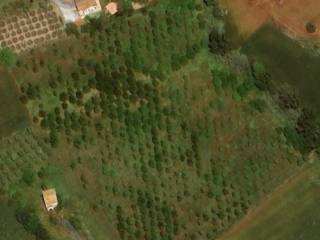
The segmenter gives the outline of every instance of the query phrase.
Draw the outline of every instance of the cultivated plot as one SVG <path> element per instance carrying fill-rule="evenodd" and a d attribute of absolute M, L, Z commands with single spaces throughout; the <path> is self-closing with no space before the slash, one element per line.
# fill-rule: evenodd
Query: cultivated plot
<path fill-rule="evenodd" d="M 284 82 L 286 82 L 292 85 L 297 89 L 298 89 L 303 101 L 309 106 L 313 107 L 317 112 L 320 106 L 320 100 L 318 91 L 320 84 L 318 77 L 320 73 L 319 64 L 320 66 L 320 58 L 311 54 L 308 50 L 303 48 L 296 42 L 288 37 L 275 27 L 268 24 L 263 27 L 250 38 L 243 47 L 242 51 L 257 60 L 265 64 L 268 70 L 272 73 L 272 77 L 279 85 Z"/>
<path fill-rule="evenodd" d="M 18 52 L 28 49 L 32 48 L 42 43 L 58 39 L 63 33 L 63 24 L 59 18 L 59 15 L 51 8 L 47 10 L 41 10 L 41 9 L 29 11 L 22 15 L 13 16 L 1 18 L 0 23 L 0 47 L 8 47 Z"/>
<path fill-rule="evenodd" d="M 307 23 L 311 22 L 318 26 L 320 23 L 320 2 L 317 0 L 300 1 L 300 0 L 230 0 L 220 0 L 222 7 L 227 8 L 234 19 L 240 33 L 248 37 L 258 30 L 263 24 L 272 19 L 277 24 L 286 29 L 289 34 L 294 37 L 304 37 L 319 38 L 319 33 L 309 34 L 306 30 Z"/>
<path fill-rule="evenodd" d="M 27 111 L 25 107 L 20 103 L 18 91 L 13 81 L 8 77 L 10 75 L 4 70 L 2 73 L 4 77 L 0 83 L 0 137 L 6 136 L 15 131 L 23 128 L 27 126 L 29 121 Z"/>
<path fill-rule="evenodd" d="M 318 162 L 310 166 L 307 166 L 304 170 L 290 181 L 284 184 L 277 190 L 256 209 L 251 213 L 242 221 L 223 236 L 220 240 L 284 240 L 295 240 L 302 239 L 315 240 L 319 239 L 320 231 L 320 209 L 319 205 L 320 197 L 319 187 L 320 183 L 320 167 Z"/>

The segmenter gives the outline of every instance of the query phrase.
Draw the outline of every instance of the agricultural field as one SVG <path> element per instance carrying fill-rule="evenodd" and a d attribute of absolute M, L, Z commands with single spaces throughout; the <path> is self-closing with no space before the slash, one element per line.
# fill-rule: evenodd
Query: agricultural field
<path fill-rule="evenodd" d="M 14 82 L 10 80 L 10 73 L 6 71 L 2 71 L 2 80 L 0 84 L 0 137 L 3 137 L 9 135 L 17 130 L 25 128 L 29 123 L 29 116 L 26 108 L 19 100 L 19 92 Z"/>
<path fill-rule="evenodd" d="M 272 71 L 272 77 L 277 82 L 286 82 L 298 89 L 301 97 L 306 102 L 308 106 L 312 106 L 314 110 L 318 110 L 320 106 L 319 95 L 317 90 L 320 85 L 317 77 L 320 73 L 319 67 L 320 62 L 320 58 L 317 54 L 313 54 L 310 50 L 302 47 L 296 42 L 285 35 L 277 28 L 269 24 L 267 24 L 254 34 L 244 45 L 242 49 L 244 53 L 253 57 L 259 61 L 264 63 L 266 67 Z M 269 50 L 273 48 L 273 52 Z"/>
<path fill-rule="evenodd" d="M 305 167 L 299 174 L 282 185 L 247 216 L 223 236 L 219 240 L 279 240 L 290 240 L 303 239 L 314 240 L 318 239 L 320 232 L 319 226 L 320 218 L 320 211 L 319 204 L 320 196 L 319 191 L 320 169 L 318 159 L 315 163 Z"/>
<path fill-rule="evenodd" d="M 309 38 L 319 41 L 319 33 L 309 34 L 306 30 L 306 25 L 311 22 L 320 28 L 320 2 L 316 0 L 303 1 L 297 0 L 223 0 L 219 0 L 222 7 L 227 9 L 236 24 L 241 35 L 249 37 L 268 21 L 272 21 L 286 30 L 289 35 L 295 38 Z"/>
<path fill-rule="evenodd" d="M 284 113 L 269 93 L 258 88 L 268 75 L 265 69 L 242 53 L 227 49 L 215 54 L 213 48 L 226 46 L 212 34 L 213 9 L 193 0 L 179 1 L 163 0 L 140 12 L 125 11 L 118 17 L 105 16 L 90 19 L 79 29 L 72 25 L 67 25 L 65 38 L 44 47 L 39 47 L 19 55 L 15 66 L 0 68 L 0 81 L 5 80 L 17 84 L 20 102 L 28 111 L 32 124 L 25 130 L 21 130 L 2 139 L 4 148 L 0 146 L 0 179 L 5 183 L 1 193 L 12 205 L 14 217 L 26 230 L 40 240 L 70 239 L 72 233 L 66 225 L 70 224 L 83 239 L 108 240 L 160 239 L 182 240 L 215 239 L 246 215 L 250 209 L 286 179 L 299 171 L 306 161 L 305 155 L 295 144 L 287 130 L 294 124 Z M 53 187 L 58 191 L 59 206 L 52 214 L 45 211 L 41 198 L 41 189 Z"/>
<path fill-rule="evenodd" d="M 242 78 L 233 83 L 228 76 L 228 70 L 220 60 L 212 61 L 207 53 L 200 53 L 193 62 L 176 71 L 154 89 L 162 110 L 155 114 L 153 105 L 146 105 L 138 109 L 132 104 L 129 114 L 130 119 L 120 118 L 116 112 L 114 118 L 106 117 L 103 123 L 111 127 L 105 127 L 99 130 L 99 137 L 83 143 L 83 147 L 69 145 L 62 140 L 48 162 L 54 162 L 56 172 L 41 180 L 56 187 L 65 205 L 64 214 L 81 222 L 80 231 L 95 239 L 128 239 L 133 238 L 140 239 L 142 235 L 149 239 L 156 239 L 162 236 L 171 239 L 212 239 L 246 213 L 252 204 L 294 172 L 303 161 L 302 156 L 287 143 L 285 139 L 274 129 L 281 128 L 284 120 L 281 115 L 271 114 L 268 105 L 260 109 L 254 105 L 268 100 L 257 99 L 253 90 L 247 95 L 241 90 L 240 96 L 235 89 L 243 89 Z M 218 84 L 221 79 L 229 79 L 229 83 Z M 253 159 L 262 159 L 259 163 Z M 102 223 L 106 228 L 100 229 Z M 145 83 L 151 80 L 145 79 Z"/>
<path fill-rule="evenodd" d="M 278 96 L 278 100 L 284 110 L 291 113 L 287 115 L 295 122 L 297 131 L 301 133 L 304 139 L 303 141 L 312 148 L 317 147 L 320 142 L 318 129 L 319 123 L 319 95 L 317 91 L 319 84 L 317 77 L 320 73 L 318 67 L 320 63 L 320 58 L 318 54 L 307 48 L 302 48 L 299 44 L 288 37 L 277 28 L 271 25 L 267 24 L 251 37 L 243 47 L 242 52 L 263 63 L 271 75 L 268 80 L 261 84 L 261 88 L 272 92 Z M 295 139 L 296 142 L 301 140 Z"/>
<path fill-rule="evenodd" d="M 2 17 L 0 21 L 0 45 L 2 48 L 7 47 L 12 49 L 17 52 L 21 52 L 47 42 L 61 38 L 64 32 L 63 29 L 63 23 L 58 13 L 57 13 L 52 6 L 47 9 L 30 10 L 22 14 L 11 16 Z"/>
<path fill-rule="evenodd" d="M 35 137 L 30 128 L 25 130 L 21 130 L 11 135 L 0 140 L 0 167 L 1 171 L 0 182 L 0 192 L 6 192 L 11 190 L 11 186 L 24 180 L 28 181 L 33 179 L 26 179 L 24 178 L 29 177 L 41 169 L 41 167 L 45 165 L 48 155 L 42 147 L 45 143 Z"/>
<path fill-rule="evenodd" d="M 23 226 L 19 224 L 16 220 L 14 216 L 14 211 L 15 211 L 14 207 L 9 205 L 7 201 L 3 199 L 0 199 L 0 208 L 1 212 L 0 225 L 0 232 L 1 230 L 0 240 L 17 239 L 29 240 L 33 240 L 35 239 L 33 235 L 29 234 L 23 227 Z"/>
<path fill-rule="evenodd" d="M 2 3 L 1 4 L 0 7 L 7 6 L 14 1 L 12 0 L 4 0 L 0 2 Z"/>

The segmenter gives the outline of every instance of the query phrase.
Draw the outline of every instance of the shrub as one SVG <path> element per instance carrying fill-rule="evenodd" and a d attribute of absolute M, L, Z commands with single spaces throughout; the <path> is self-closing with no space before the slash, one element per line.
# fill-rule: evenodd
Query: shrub
<path fill-rule="evenodd" d="M 308 33 L 315 33 L 317 30 L 317 28 L 315 24 L 311 22 L 308 22 L 306 26 L 306 29 Z"/>
<path fill-rule="evenodd" d="M 303 137 L 299 134 L 295 128 L 290 126 L 287 126 L 283 128 L 283 133 L 287 140 L 287 142 L 296 148 L 301 149 L 305 149 L 305 145 Z"/>
<path fill-rule="evenodd" d="M 264 65 L 258 62 L 254 62 L 252 65 L 252 72 L 255 78 L 259 78 L 264 76 L 262 75 L 264 75 L 266 71 Z"/>
<path fill-rule="evenodd" d="M 217 1 L 215 0 L 204 0 L 205 5 L 208 6 L 216 6 L 217 5 Z"/>
<path fill-rule="evenodd" d="M 28 186 L 32 185 L 35 179 L 34 176 L 32 169 L 28 168 L 23 171 L 22 180 L 25 184 L 30 185 Z"/>
<path fill-rule="evenodd" d="M 82 225 L 80 220 L 79 217 L 78 217 L 74 215 L 70 217 L 69 220 L 70 224 L 77 230 L 81 230 L 82 229 Z"/>
<path fill-rule="evenodd" d="M 52 147 L 57 147 L 59 142 L 59 138 L 58 134 L 56 130 L 52 130 L 50 131 L 49 140 Z"/>
<path fill-rule="evenodd" d="M 247 96 L 247 95 L 254 87 L 254 83 L 248 79 L 247 80 L 242 83 L 242 84 L 237 87 L 237 92 L 242 98 Z"/>
<path fill-rule="evenodd" d="M 249 102 L 250 106 L 255 110 L 261 113 L 263 113 L 265 110 L 267 105 L 265 101 L 263 99 L 257 98 L 258 99 L 254 99 Z"/>
<path fill-rule="evenodd" d="M 254 62 L 251 66 L 251 71 L 253 78 L 254 78 L 256 87 L 260 89 L 261 90 L 266 90 L 270 89 L 270 84 L 268 81 L 270 77 L 271 76 L 267 73 L 265 68 L 264 65 L 258 62 Z"/>
<path fill-rule="evenodd" d="M 209 48 L 212 53 L 220 55 L 224 55 L 231 50 L 231 44 L 223 33 L 219 33 L 217 30 L 213 29 L 209 35 Z"/>
<path fill-rule="evenodd" d="M 16 210 L 15 214 L 16 218 L 19 223 L 23 225 L 23 226 L 26 230 L 27 231 L 35 235 L 37 240 L 49 240 L 51 239 L 49 234 L 47 230 L 42 224 L 36 212 L 33 208 L 25 207 L 20 207 Z"/>
<path fill-rule="evenodd" d="M 303 137 L 304 145 L 305 143 L 306 150 L 310 150 L 314 149 L 318 147 L 320 143 L 320 121 L 318 117 L 316 116 L 315 112 L 307 109 L 303 109 L 300 116 L 299 116 L 296 127 L 296 131 L 297 131 L 299 135 Z"/>
<path fill-rule="evenodd" d="M 66 26 L 65 30 L 68 35 L 72 35 L 72 34 L 76 36 L 78 38 L 80 35 L 78 28 L 74 23 L 69 23 L 67 24 L 66 25 Z"/>
<path fill-rule="evenodd" d="M 0 64 L 3 65 L 7 66 L 11 66 L 15 65 L 16 61 L 16 55 L 11 49 L 7 48 L 3 48 L 1 49 L 0 50 Z"/>

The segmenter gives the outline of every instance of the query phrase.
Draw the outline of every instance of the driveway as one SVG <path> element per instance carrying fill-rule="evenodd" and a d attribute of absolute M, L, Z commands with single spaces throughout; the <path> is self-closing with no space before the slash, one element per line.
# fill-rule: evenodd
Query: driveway
<path fill-rule="evenodd" d="M 80 240 L 82 239 L 77 231 L 69 221 L 65 219 L 63 219 L 62 222 L 63 226 L 69 231 L 71 235 L 73 240 Z"/>
<path fill-rule="evenodd" d="M 77 11 L 73 0 L 52 0 L 52 1 L 60 10 L 64 18 L 64 20 L 66 23 L 71 22 L 75 22 L 78 18 L 79 20 L 79 16 Z"/>

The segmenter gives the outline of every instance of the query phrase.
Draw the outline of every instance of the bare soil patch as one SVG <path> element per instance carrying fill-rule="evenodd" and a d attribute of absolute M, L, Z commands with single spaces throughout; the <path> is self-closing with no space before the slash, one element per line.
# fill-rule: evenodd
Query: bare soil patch
<path fill-rule="evenodd" d="M 320 34 L 319 30 L 320 26 L 320 1 L 316 0 L 306 0 L 302 1 L 298 0 L 220 0 L 221 6 L 229 10 L 229 12 L 235 21 L 241 35 L 248 37 L 254 33 L 258 29 L 267 21 L 272 21 L 285 29 L 293 37 L 313 38 L 318 39 L 320 38 Z M 310 21 L 319 29 L 315 33 L 311 34 L 306 31 L 306 26 Z"/>

